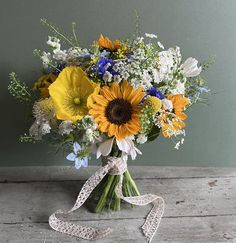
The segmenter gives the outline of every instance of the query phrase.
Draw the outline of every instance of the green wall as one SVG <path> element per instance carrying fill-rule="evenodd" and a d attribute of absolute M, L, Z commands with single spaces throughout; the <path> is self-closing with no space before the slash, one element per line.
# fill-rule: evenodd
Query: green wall
<path fill-rule="evenodd" d="M 36 48 L 41 49 L 47 48 L 45 43 L 48 34 L 47 29 L 39 24 L 39 18 L 44 17 L 69 31 L 71 21 L 77 22 L 79 33 L 79 38 L 82 45 L 86 46 L 101 33 L 108 35 L 112 38 L 121 37 L 127 37 L 134 30 L 134 9 L 138 11 L 141 18 L 141 29 L 143 33 L 157 33 L 162 43 L 167 47 L 177 45 L 181 47 L 184 58 L 192 56 L 198 59 L 205 59 L 213 54 L 216 58 L 216 63 L 204 74 L 214 94 L 209 97 L 209 106 L 198 105 L 190 112 L 186 130 L 187 135 L 184 146 L 178 151 L 174 149 L 171 141 L 161 138 L 141 148 L 143 155 L 138 158 L 137 163 L 147 165 L 156 165 L 219 166 L 236 165 L 236 98 L 235 94 L 236 86 L 235 72 L 236 68 L 236 0 L 230 0 L 98 0 L 1 0 L 0 17 L 0 79 L 1 83 L 0 94 L 0 124 L 0 165 L 8 166 L 19 165 L 44 165 L 71 164 L 64 160 L 61 154 L 56 155 L 45 145 L 20 144 L 17 140 L 19 135 L 28 129 L 25 117 L 26 110 L 14 101 L 7 91 L 8 79 L 8 73 L 13 70 L 17 72 L 22 79 L 29 83 L 33 82 L 39 76 L 41 67 L 38 59 L 32 55 L 32 50 Z"/>

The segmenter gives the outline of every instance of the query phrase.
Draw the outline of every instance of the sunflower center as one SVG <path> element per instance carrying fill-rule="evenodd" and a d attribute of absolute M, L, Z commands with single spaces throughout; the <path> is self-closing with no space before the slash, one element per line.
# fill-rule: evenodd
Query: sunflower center
<path fill-rule="evenodd" d="M 81 103 L 80 98 L 76 97 L 75 99 L 74 97 L 74 102 L 77 106 L 78 105 Z"/>
<path fill-rule="evenodd" d="M 127 122 L 131 119 L 132 113 L 132 105 L 127 101 L 123 99 L 115 99 L 111 101 L 110 101 L 108 105 L 105 110 L 105 115 L 110 122 L 115 124 L 119 125 L 123 124 Z"/>

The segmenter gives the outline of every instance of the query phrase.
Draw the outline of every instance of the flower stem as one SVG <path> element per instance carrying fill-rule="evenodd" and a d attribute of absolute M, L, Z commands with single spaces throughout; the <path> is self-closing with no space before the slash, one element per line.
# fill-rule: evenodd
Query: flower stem
<path fill-rule="evenodd" d="M 102 194 L 94 211 L 96 212 L 94 213 L 99 213 L 103 210 L 106 205 L 107 200 L 107 196 L 109 192 L 111 186 L 114 179 L 114 175 L 109 175 L 105 184 Z"/>
<path fill-rule="evenodd" d="M 128 170 L 126 170 L 125 174 L 124 172 L 124 176 L 127 184 L 128 182 L 131 187 L 132 189 L 132 191 L 136 194 L 131 196 L 133 196 L 137 195 L 138 197 L 140 194 L 140 193 L 136 185 L 136 184 L 132 178 Z"/>

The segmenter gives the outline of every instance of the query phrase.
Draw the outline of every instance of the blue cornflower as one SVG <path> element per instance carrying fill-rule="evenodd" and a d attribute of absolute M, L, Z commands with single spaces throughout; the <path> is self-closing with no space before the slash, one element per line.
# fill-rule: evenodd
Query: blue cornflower
<path fill-rule="evenodd" d="M 81 147 L 76 141 L 73 145 L 73 152 L 68 155 L 67 155 L 66 159 L 70 161 L 74 161 L 75 163 L 75 165 L 76 169 L 80 169 L 81 166 L 86 167 L 88 166 L 88 157 L 83 157 L 82 159 L 79 155 L 79 152 L 82 151 Z"/>
<path fill-rule="evenodd" d="M 147 90 L 147 93 L 152 96 L 154 96 L 160 99 L 164 99 L 165 97 L 159 90 L 154 87 L 151 87 L 151 88 Z"/>
<path fill-rule="evenodd" d="M 99 75 L 103 76 L 105 73 L 107 71 L 113 75 L 113 76 L 118 74 L 117 72 L 113 70 L 114 63 L 112 59 L 104 58 L 103 58 L 99 60 L 97 64 L 97 68 L 99 73 Z"/>

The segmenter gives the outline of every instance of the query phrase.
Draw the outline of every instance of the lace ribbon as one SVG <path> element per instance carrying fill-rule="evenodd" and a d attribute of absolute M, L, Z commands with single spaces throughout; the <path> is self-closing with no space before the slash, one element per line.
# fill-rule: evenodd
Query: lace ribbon
<path fill-rule="evenodd" d="M 113 174 L 120 175 L 120 180 L 115 190 L 118 196 L 123 200 L 133 205 L 144 206 L 151 203 L 154 205 L 151 210 L 147 216 L 145 222 L 141 227 L 142 231 L 146 238 L 150 243 L 157 230 L 162 216 L 164 212 L 164 202 L 163 198 L 157 196 L 152 194 L 147 194 L 139 196 L 129 197 L 124 197 L 122 193 L 123 174 L 127 169 L 127 162 L 119 158 L 113 157 L 109 157 L 107 163 L 99 169 L 86 181 L 81 190 L 74 205 L 70 210 L 66 212 L 59 210 L 52 214 L 49 218 L 49 226 L 56 231 L 88 240 L 95 240 L 103 238 L 113 231 L 110 227 L 102 229 L 98 229 L 61 220 L 57 217 L 61 216 L 66 215 L 76 210 L 81 207 L 98 184 L 99 184 L 106 174 Z"/>

